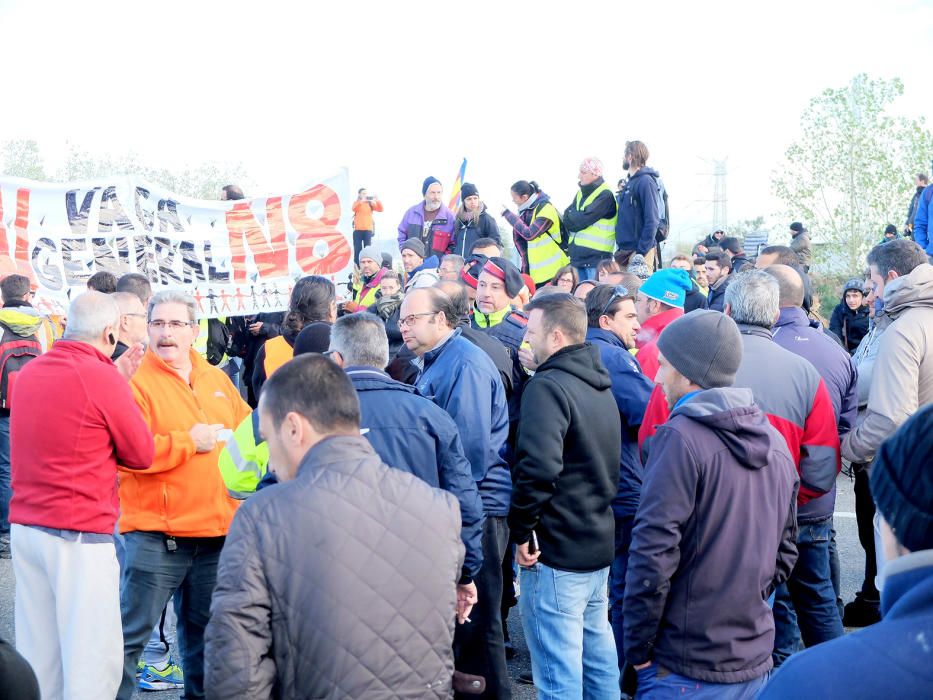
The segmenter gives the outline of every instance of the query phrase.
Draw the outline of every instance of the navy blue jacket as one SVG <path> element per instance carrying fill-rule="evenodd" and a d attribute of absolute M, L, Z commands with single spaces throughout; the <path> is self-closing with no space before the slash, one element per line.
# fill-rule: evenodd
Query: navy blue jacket
<path fill-rule="evenodd" d="M 497 245 L 501 245 L 500 232 L 494 219 L 486 210 L 486 206 L 484 205 L 478 222 L 471 218 L 465 222 L 457 216 L 455 221 L 453 237 L 447 252 L 459 255 L 465 258 L 470 256 L 473 245 L 481 238 L 489 238 L 495 241 Z"/>
<path fill-rule="evenodd" d="M 484 519 L 482 503 L 468 462 L 465 456 L 457 427 L 449 415 L 429 400 L 418 395 L 414 388 L 396 381 L 383 372 L 372 367 L 346 367 L 345 371 L 357 392 L 361 409 L 361 433 L 367 438 L 382 461 L 389 466 L 413 474 L 432 486 L 450 492 L 459 501 L 462 524 L 461 536 L 466 549 L 465 574 L 472 577 L 478 574 L 483 562 L 482 535 Z"/>
<path fill-rule="evenodd" d="M 466 457 L 470 463 L 474 480 L 477 484 L 486 516 L 508 516 L 512 484 L 509 469 L 503 456 L 509 428 L 509 422 L 506 396 L 497 368 L 485 352 L 462 337 L 460 329 L 456 329 L 448 340 L 423 356 L 423 370 L 416 383 L 419 392 L 446 411 L 453 419 L 458 428 Z"/>
<path fill-rule="evenodd" d="M 643 470 L 638 453 L 638 430 L 643 418 L 654 384 L 644 375 L 635 359 L 616 335 L 600 328 L 589 328 L 586 337 L 599 351 L 602 362 L 609 373 L 612 385 L 611 389 L 620 413 L 622 438 L 618 485 L 618 491 L 612 503 L 613 512 L 617 518 L 635 516 L 639 502 Z"/>
<path fill-rule="evenodd" d="M 634 250 L 639 254 L 644 255 L 655 247 L 657 232 L 660 220 L 660 213 L 658 209 L 658 172 L 651 168 L 643 167 L 630 177 L 622 191 L 618 194 L 618 217 L 616 227 L 616 242 L 619 250 Z"/>
<path fill-rule="evenodd" d="M 805 312 L 800 308 L 782 308 L 777 322 L 772 331 L 773 339 L 780 346 L 809 361 L 823 379 L 829 393 L 837 423 L 840 439 L 854 427 L 858 409 L 857 380 L 857 368 L 848 353 L 834 340 L 818 328 L 812 327 Z M 829 492 L 799 507 L 798 517 L 801 522 L 811 522 L 831 516 L 834 509 L 836 491 L 835 484 Z"/>
<path fill-rule="evenodd" d="M 933 669 L 931 645 L 933 638 L 933 549 L 915 552 L 888 563 L 885 569 L 885 584 L 881 594 L 882 620 L 874 625 L 793 655 L 780 668 L 758 696 L 758 700 L 837 698 L 897 698 L 901 700 L 927 699 L 933 695 Z"/>

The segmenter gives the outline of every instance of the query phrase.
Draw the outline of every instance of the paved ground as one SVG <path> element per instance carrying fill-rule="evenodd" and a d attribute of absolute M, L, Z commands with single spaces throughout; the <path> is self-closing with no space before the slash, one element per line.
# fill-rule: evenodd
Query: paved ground
<path fill-rule="evenodd" d="M 839 476 L 835 523 L 840 559 L 842 563 L 842 583 L 843 599 L 847 602 L 853 598 L 856 591 L 860 588 L 863 574 L 864 558 L 858 542 L 854 510 L 854 500 L 852 482 L 843 475 Z M 0 635 L 7 639 L 13 639 L 13 611 L 14 579 L 10 560 L 0 560 Z M 518 651 L 518 655 L 509 665 L 514 680 L 520 672 L 530 670 L 530 663 L 524 641 L 517 609 L 513 609 L 509 620 L 512 639 Z M 535 698 L 534 688 L 516 683 L 513 686 L 513 697 L 519 700 Z M 147 700 L 175 700 L 179 695 L 174 692 L 145 692 L 136 695 Z"/>

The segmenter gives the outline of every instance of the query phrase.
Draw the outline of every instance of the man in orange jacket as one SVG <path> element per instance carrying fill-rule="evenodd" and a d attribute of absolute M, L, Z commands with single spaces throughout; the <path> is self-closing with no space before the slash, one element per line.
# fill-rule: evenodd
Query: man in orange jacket
<path fill-rule="evenodd" d="M 191 346 L 198 333 L 195 299 L 177 292 L 162 292 L 151 298 L 148 309 L 149 348 L 131 384 L 137 404 L 155 439 L 155 456 L 149 469 L 120 473 L 121 514 L 119 528 L 125 539 L 125 559 L 121 585 L 121 608 L 124 638 L 124 669 L 118 699 L 129 700 L 134 693 L 136 663 L 153 627 L 174 592 L 186 698 L 204 698 L 203 632 L 207 623 L 220 553 L 237 505 L 229 496 L 218 467 L 223 430 L 234 430 L 251 411 L 223 371 L 208 364 Z"/>

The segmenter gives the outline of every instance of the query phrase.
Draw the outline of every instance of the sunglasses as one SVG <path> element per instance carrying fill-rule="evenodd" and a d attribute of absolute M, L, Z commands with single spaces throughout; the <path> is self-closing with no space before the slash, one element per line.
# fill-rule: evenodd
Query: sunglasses
<path fill-rule="evenodd" d="M 625 297 L 629 295 L 629 291 L 624 285 L 617 285 L 613 290 L 613 292 L 603 309 L 600 316 L 607 315 L 610 308 L 617 299 Z"/>

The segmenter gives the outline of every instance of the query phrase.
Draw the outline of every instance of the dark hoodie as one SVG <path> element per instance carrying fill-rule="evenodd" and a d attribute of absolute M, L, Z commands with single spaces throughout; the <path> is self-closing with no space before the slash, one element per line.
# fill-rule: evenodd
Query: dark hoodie
<path fill-rule="evenodd" d="M 487 211 L 487 207 L 484 203 L 478 221 L 471 216 L 465 221 L 458 215 L 455 222 L 453 238 L 447 251 L 465 258 L 469 257 L 475 242 L 482 238 L 489 238 L 495 241 L 497 245 L 501 245 L 499 229 L 494 219 Z"/>
<path fill-rule="evenodd" d="M 636 516 L 626 578 L 624 609 L 626 659 L 634 665 L 652 660 L 670 671 L 698 680 L 719 683 L 738 683 L 758 678 L 772 667 L 774 621 L 767 600 L 774 588 L 787 579 L 796 560 L 796 509 L 797 473 L 784 438 L 769 423 L 748 389 L 726 388 L 701 391 L 680 402 L 654 437 L 645 469 L 640 506 Z"/>
<path fill-rule="evenodd" d="M 608 567 L 614 559 L 614 519 L 611 504 L 617 491 L 621 445 L 619 412 L 612 394 L 610 376 L 601 361 L 598 349 L 589 343 L 562 348 L 541 364 L 523 391 L 517 440 L 511 511 L 509 517 L 512 540 L 519 544 L 528 542 L 532 531 L 536 532 L 541 552 L 540 562 L 549 567 L 567 571 L 588 572 Z"/>

